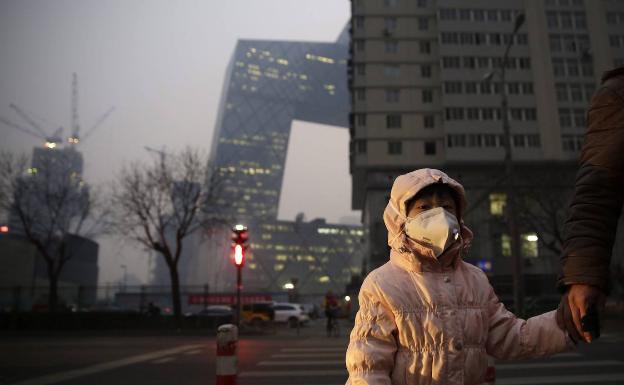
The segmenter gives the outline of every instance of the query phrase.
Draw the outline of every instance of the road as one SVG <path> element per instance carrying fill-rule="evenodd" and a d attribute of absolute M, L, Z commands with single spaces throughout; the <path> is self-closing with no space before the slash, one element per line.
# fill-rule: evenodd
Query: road
<path fill-rule="evenodd" d="M 1 336 L 0 341 L 0 385 L 47 385 L 51 384 L 74 385 L 82 384 L 97 385 L 142 385 L 203 385 L 215 383 L 216 342 L 213 336 L 151 335 L 99 336 L 85 334 L 37 336 Z M 336 385 L 345 383 L 344 354 L 348 338 L 328 338 L 323 335 L 322 323 L 318 322 L 311 327 L 301 329 L 299 336 L 293 329 L 280 329 L 276 334 L 241 337 L 239 351 L 239 385 Z M 582 346 L 578 351 L 562 354 L 545 360 L 508 363 L 497 363 L 497 385 L 532 384 L 624 384 L 624 331 L 620 326 L 606 329 L 602 338 L 594 344 Z"/>

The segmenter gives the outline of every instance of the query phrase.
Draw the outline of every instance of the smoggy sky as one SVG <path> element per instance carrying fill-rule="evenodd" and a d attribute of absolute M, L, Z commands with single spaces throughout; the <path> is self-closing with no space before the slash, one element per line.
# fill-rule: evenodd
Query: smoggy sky
<path fill-rule="evenodd" d="M 349 0 L 148 0 L 0 0 L 0 116 L 20 120 L 8 106 L 13 102 L 35 117 L 43 118 L 50 131 L 59 126 L 69 127 L 70 117 L 71 74 L 77 72 L 79 80 L 79 111 L 81 127 L 86 132 L 110 106 L 117 108 L 107 121 L 80 146 L 85 158 L 85 180 L 96 185 L 109 183 L 125 162 L 150 159 L 143 146 L 177 150 L 189 145 L 209 151 L 226 67 L 238 39 L 258 39 L 333 42 L 347 23 L 349 16 Z M 357 213 L 350 210 L 351 179 L 348 172 L 348 135 L 347 130 L 295 121 L 290 141 L 279 218 L 290 219 L 302 210 L 307 218 L 322 217 L 335 222 L 346 216 L 359 218 Z M 143 280 L 147 274 L 147 253 L 131 242 L 115 238 L 100 239 L 100 284 L 117 281 L 123 272 L 119 265 L 128 265 L 128 274 Z M 41 141 L 0 124 L 0 149 L 28 153 Z"/>

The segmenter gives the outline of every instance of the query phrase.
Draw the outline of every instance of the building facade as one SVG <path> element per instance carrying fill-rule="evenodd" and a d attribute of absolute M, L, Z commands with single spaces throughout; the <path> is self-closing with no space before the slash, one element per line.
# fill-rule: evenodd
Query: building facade
<path fill-rule="evenodd" d="M 553 273 L 558 265 L 559 232 L 566 206 L 576 171 L 576 162 L 584 135 L 586 108 L 603 72 L 623 63 L 624 41 L 622 35 L 624 1 L 545 0 L 503 0 L 494 2 L 482 0 L 352 0 L 352 8 L 349 80 L 352 104 L 350 163 L 353 186 L 353 208 L 363 210 L 364 229 L 370 234 L 370 261 L 373 268 L 388 259 L 387 235 L 382 216 L 393 180 L 398 175 L 422 167 L 441 168 L 464 185 L 471 205 L 465 219 L 477 236 L 468 260 L 495 274 L 510 274 L 509 241 L 503 216 L 506 199 L 503 187 L 505 140 L 502 122 L 501 91 L 508 95 L 511 142 L 515 173 L 514 181 L 526 205 L 519 222 L 526 273 Z M 504 86 L 499 79 L 505 46 L 511 42 Z M 527 16 L 523 25 L 513 34 L 515 19 L 520 14 Z"/>
<path fill-rule="evenodd" d="M 214 206 L 220 216 L 233 224 L 242 223 L 249 228 L 250 247 L 243 273 L 243 285 L 246 292 L 268 292 L 283 291 L 285 283 L 292 283 L 301 294 L 322 293 L 329 289 L 342 292 L 354 274 L 360 274 L 362 257 L 361 242 L 363 236 L 361 226 L 328 224 L 323 220 L 304 221 L 302 217 L 295 221 L 282 221 L 277 217 L 291 127 L 294 119 L 336 126 L 340 129 L 348 127 L 349 103 L 346 77 L 348 49 L 348 30 L 344 30 L 335 43 L 322 43 L 249 40 L 240 40 L 235 48 L 226 76 L 211 150 L 210 169 L 219 175 L 212 179 L 219 181 L 219 196 Z M 198 245 L 187 249 L 192 254 L 182 266 L 182 283 L 200 285 L 207 283 L 212 291 L 235 290 L 235 268 L 229 263 L 230 245 L 229 229 L 218 228 L 193 241 Z M 158 258 L 155 274 L 164 280 L 165 273 Z"/>

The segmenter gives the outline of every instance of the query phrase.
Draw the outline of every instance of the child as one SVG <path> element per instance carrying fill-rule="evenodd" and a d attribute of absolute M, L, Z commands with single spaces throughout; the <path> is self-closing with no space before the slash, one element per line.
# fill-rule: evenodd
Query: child
<path fill-rule="evenodd" d="M 475 385 L 483 383 L 487 364 L 487 355 L 502 359 L 535 358 L 567 350 L 573 345 L 563 330 L 558 327 L 554 311 L 525 320 L 518 319 L 504 307 L 495 294 L 484 273 L 461 259 L 462 253 L 469 247 L 473 233 L 463 224 L 462 215 L 466 208 L 465 192 L 461 185 L 439 170 L 422 169 L 397 177 L 392 188 L 390 200 L 384 212 L 384 219 L 388 232 L 388 242 L 391 248 L 390 261 L 370 273 L 363 282 L 359 295 L 360 308 L 351 334 L 345 362 L 350 375 L 346 385 L 451 384 Z"/>

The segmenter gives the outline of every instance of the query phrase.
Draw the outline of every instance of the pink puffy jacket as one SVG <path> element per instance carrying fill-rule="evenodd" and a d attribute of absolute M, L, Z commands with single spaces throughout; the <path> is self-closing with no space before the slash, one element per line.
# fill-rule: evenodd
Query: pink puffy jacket
<path fill-rule="evenodd" d="M 348 385 L 482 384 L 487 364 L 487 354 L 500 359 L 534 358 L 564 351 L 573 345 L 556 323 L 554 311 L 525 320 L 517 318 L 500 303 L 483 271 L 461 260 L 461 254 L 470 244 L 472 233 L 462 224 L 461 238 L 436 259 L 433 251 L 410 240 L 402 231 L 406 214 L 405 202 L 416 195 L 418 191 L 433 183 L 445 183 L 454 189 L 460 198 L 458 218 L 466 207 L 464 187 L 440 171 L 431 169 L 422 169 L 398 177 L 394 182 L 389 203 L 384 213 L 391 248 L 390 261 L 372 272 L 366 277 L 359 294 L 359 308 L 346 356 L 346 364 L 349 374 Z"/>

